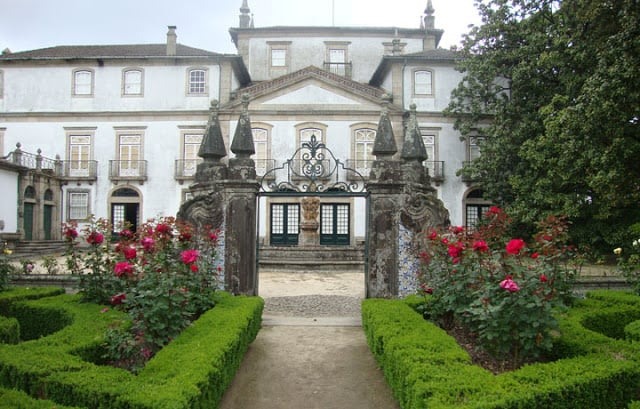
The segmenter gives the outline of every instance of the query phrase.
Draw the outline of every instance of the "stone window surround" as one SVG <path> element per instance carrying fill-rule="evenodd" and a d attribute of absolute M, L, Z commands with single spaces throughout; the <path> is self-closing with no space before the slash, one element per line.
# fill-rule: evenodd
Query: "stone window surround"
<path fill-rule="evenodd" d="M 91 193 L 90 189 L 75 188 L 71 188 L 66 190 L 66 218 L 68 222 L 73 220 L 80 221 L 84 221 L 91 213 Z M 86 194 L 86 217 L 82 219 L 71 218 L 71 195 L 74 194 Z"/>
<path fill-rule="evenodd" d="M 89 160 L 92 160 L 94 157 L 94 148 L 95 132 L 97 129 L 97 127 L 64 127 L 65 132 L 66 136 L 66 153 L 65 158 L 68 160 L 73 160 L 71 157 L 71 137 L 76 136 L 89 136 L 90 140 L 90 151 Z"/>
<path fill-rule="evenodd" d="M 426 68 L 420 67 L 412 69 L 412 96 L 414 97 L 429 98 L 433 98 L 435 95 L 435 71 L 430 68 Z M 420 72 L 429 72 L 431 76 L 431 88 L 430 92 L 424 93 L 416 93 L 416 74 Z"/>
<path fill-rule="evenodd" d="M 194 66 L 192 67 L 187 67 L 186 71 L 185 92 L 187 96 L 209 96 L 209 86 L 210 82 L 209 75 L 209 70 L 207 67 L 199 66 Z M 191 92 L 191 73 L 195 71 L 204 71 L 204 79 L 205 83 L 203 92 Z"/>
<path fill-rule="evenodd" d="M 72 97 L 79 98 L 90 98 L 94 96 L 95 82 L 95 71 L 90 68 L 77 68 L 72 71 L 72 79 L 71 77 L 72 82 L 71 93 Z M 90 75 L 90 89 L 89 93 L 85 93 L 79 94 L 76 92 L 77 86 L 76 81 L 77 83 L 77 74 L 82 72 L 88 72 Z"/>
<path fill-rule="evenodd" d="M 145 76 L 144 69 L 140 67 L 127 67 L 122 69 L 121 94 L 122 97 L 144 97 L 144 82 L 145 84 L 144 78 Z M 128 93 L 126 89 L 127 85 L 127 73 L 132 72 L 136 72 L 134 71 L 140 72 L 140 91 L 137 93 Z"/>

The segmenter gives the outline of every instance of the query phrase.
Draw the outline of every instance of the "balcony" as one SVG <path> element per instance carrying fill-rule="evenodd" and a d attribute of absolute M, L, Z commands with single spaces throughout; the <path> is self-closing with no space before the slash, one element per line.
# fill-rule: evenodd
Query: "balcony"
<path fill-rule="evenodd" d="M 71 181 L 78 181 L 93 182 L 97 180 L 97 168 L 98 162 L 94 160 L 66 160 L 61 162 L 60 175 L 64 180 Z"/>
<path fill-rule="evenodd" d="M 254 159 L 255 163 L 256 171 L 257 178 L 261 178 L 270 171 L 266 178 L 267 180 L 271 180 L 275 179 L 275 172 L 271 172 L 275 167 L 276 162 L 275 159 Z"/>
<path fill-rule="evenodd" d="M 444 161 L 425 161 L 425 167 L 428 171 L 428 173 L 432 181 L 434 181 L 436 185 L 440 185 L 444 180 Z"/>
<path fill-rule="evenodd" d="M 196 159 L 180 159 L 175 161 L 174 172 L 174 178 L 181 184 L 186 180 L 192 180 L 194 179 L 198 164 L 200 164 L 203 160 L 200 158 Z"/>
<path fill-rule="evenodd" d="M 137 181 L 142 185 L 147 179 L 147 160 L 111 160 L 109 166 L 109 174 L 110 180 L 117 184 L 119 181 Z"/>
<path fill-rule="evenodd" d="M 352 76 L 352 62 L 347 63 L 327 62 L 323 62 L 323 69 L 337 75 L 343 76 L 350 79 Z"/>

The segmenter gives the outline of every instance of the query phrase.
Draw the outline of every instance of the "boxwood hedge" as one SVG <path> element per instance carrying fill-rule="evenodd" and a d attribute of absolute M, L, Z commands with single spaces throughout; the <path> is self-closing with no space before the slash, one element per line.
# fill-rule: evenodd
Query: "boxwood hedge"
<path fill-rule="evenodd" d="M 626 408 L 638 394 L 640 382 L 640 350 L 637 345 L 623 340 L 625 325 L 640 318 L 640 298 L 627 294 L 621 295 L 610 292 L 597 292 L 587 299 L 579 302 L 567 312 L 559 316 L 561 333 L 555 342 L 552 362 L 527 365 L 516 371 L 495 375 L 471 363 L 469 355 L 439 327 L 424 319 L 402 300 L 365 300 L 362 307 L 363 325 L 369 345 L 396 397 L 403 409 L 488 408 L 502 409 L 597 408 Z"/>
<path fill-rule="evenodd" d="M 246 350 L 260 329 L 263 300 L 258 297 L 235 297 L 219 292 L 216 305 L 156 355 L 137 376 L 123 370 L 97 364 L 105 330 L 111 325 L 121 325 L 127 320 L 124 314 L 95 304 L 81 303 L 78 296 L 62 295 L 31 301 L 22 301 L 11 304 L 8 313 L 19 321 L 24 341 L 16 345 L 0 345 L 0 385 L 25 392 L 28 396 L 51 400 L 60 405 L 102 409 L 211 408 L 216 407 L 239 365 Z"/>

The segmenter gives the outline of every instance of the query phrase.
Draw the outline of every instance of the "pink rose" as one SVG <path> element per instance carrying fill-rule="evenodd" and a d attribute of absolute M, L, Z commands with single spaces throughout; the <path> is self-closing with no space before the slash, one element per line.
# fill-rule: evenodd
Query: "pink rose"
<path fill-rule="evenodd" d="M 125 259 L 130 260 L 135 259 L 137 254 L 136 249 L 133 247 L 127 246 L 122 249 L 123 254 L 125 258 Z"/>
<path fill-rule="evenodd" d="M 181 253 L 181 259 L 183 263 L 187 264 L 191 264 L 196 262 L 199 256 L 199 251 L 197 250 L 186 250 Z"/>
<path fill-rule="evenodd" d="M 127 276 L 129 277 L 133 275 L 133 264 L 132 266 L 129 262 L 123 261 L 116 263 L 116 264 L 114 268 L 115 275 L 118 277 Z"/>
<path fill-rule="evenodd" d="M 516 282 L 514 281 L 510 278 L 507 278 L 499 283 L 500 287 L 510 292 L 516 292 L 520 290 L 520 289 Z"/>
<path fill-rule="evenodd" d="M 485 240 L 475 240 L 472 246 L 473 250 L 481 252 L 485 252 L 489 250 L 489 248 Z"/>
<path fill-rule="evenodd" d="M 101 233 L 96 231 L 92 231 L 88 236 L 86 240 L 88 244 L 97 246 L 103 243 L 104 239 L 104 235 Z"/>
<path fill-rule="evenodd" d="M 143 245 L 144 250 L 148 252 L 152 252 L 154 248 L 155 242 L 153 238 L 151 237 L 144 237 L 141 242 L 142 247 Z"/>

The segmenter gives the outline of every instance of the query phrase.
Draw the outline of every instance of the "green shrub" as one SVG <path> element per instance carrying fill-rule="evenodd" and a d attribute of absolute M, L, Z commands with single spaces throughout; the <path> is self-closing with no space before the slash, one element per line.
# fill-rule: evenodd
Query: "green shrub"
<path fill-rule="evenodd" d="M 44 397 L 60 404 L 92 408 L 117 409 L 194 408 L 217 407 L 219 400 L 231 381 L 249 344 L 253 341 L 260 327 L 263 302 L 259 297 L 233 297 L 220 292 L 216 305 L 157 354 L 136 377 L 125 370 L 88 362 L 85 358 L 95 359 L 104 341 L 104 332 L 108 327 L 122 325 L 127 315 L 95 304 L 79 302 L 80 296 L 65 295 L 20 303 L 12 309 L 16 311 L 52 310 L 60 316 L 69 317 L 71 324 L 49 335 L 16 345 L 0 345 L 0 385 L 20 389 L 32 396 Z M 47 317 L 46 313 L 40 312 L 38 317 Z"/>
<path fill-rule="evenodd" d="M 14 318 L 9 318 L 0 316 L 0 343 L 15 344 L 19 342 L 20 336 L 20 329 L 18 321 Z"/>
<path fill-rule="evenodd" d="M 632 302 L 617 306 L 608 298 L 610 305 L 596 299 L 589 299 L 579 302 L 566 313 L 557 314 L 561 335 L 554 340 L 552 351 L 553 362 L 527 365 L 518 370 L 496 375 L 470 363 L 470 358 L 454 339 L 432 323 L 424 320 L 401 300 L 365 300 L 362 307 L 363 325 L 369 345 L 396 397 L 403 409 L 488 408 L 500 409 L 599 408 L 626 408 L 629 402 L 637 396 L 640 379 L 640 349 L 632 344 L 605 336 L 605 332 L 621 332 L 604 322 L 606 318 L 603 311 L 608 309 L 612 315 L 610 320 L 618 319 L 618 311 L 629 311 Z M 591 322 L 601 333 L 585 327 L 582 322 Z M 639 308 L 632 312 L 638 315 Z"/>
<path fill-rule="evenodd" d="M 57 404 L 49 400 L 43 400 L 35 399 L 23 392 L 15 390 L 0 388 L 0 409 L 81 409 L 77 407 L 65 406 Z"/>
<path fill-rule="evenodd" d="M 36 288 L 24 287 L 16 287 L 0 292 L 0 316 L 7 316 L 10 314 L 9 307 L 12 303 L 23 300 L 30 300 L 62 294 L 66 291 L 62 288 L 54 287 L 40 287 Z"/>

